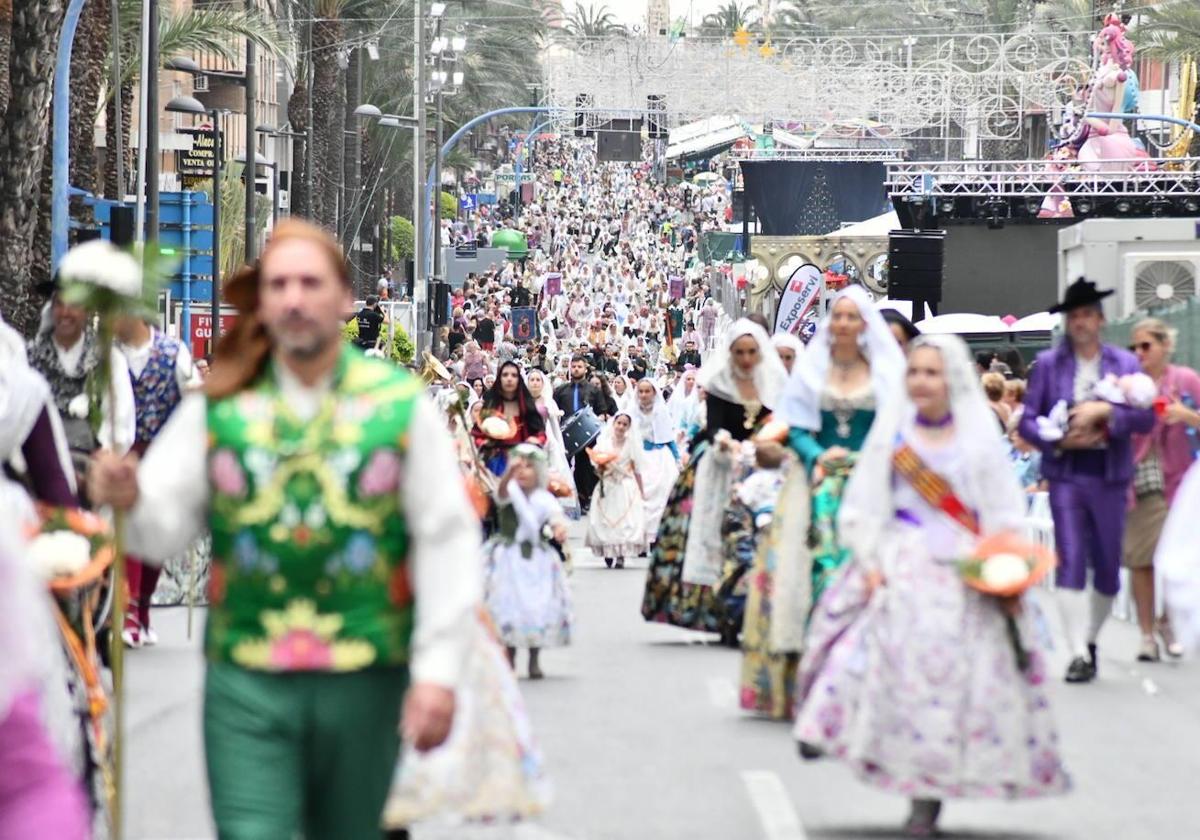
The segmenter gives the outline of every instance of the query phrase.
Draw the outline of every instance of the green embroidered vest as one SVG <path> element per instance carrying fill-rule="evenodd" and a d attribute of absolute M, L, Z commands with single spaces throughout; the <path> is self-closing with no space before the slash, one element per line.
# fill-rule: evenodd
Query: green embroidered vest
<path fill-rule="evenodd" d="M 207 657 L 253 669 L 275 671 L 343 671 L 407 663 L 414 619 L 406 566 L 407 534 L 400 498 L 411 417 L 422 386 L 418 379 L 347 346 L 340 358 L 331 388 L 314 419 L 297 419 L 282 398 L 271 368 L 251 388 L 208 405 L 208 466 L 212 492 L 210 519 L 213 553 L 206 641 Z"/>

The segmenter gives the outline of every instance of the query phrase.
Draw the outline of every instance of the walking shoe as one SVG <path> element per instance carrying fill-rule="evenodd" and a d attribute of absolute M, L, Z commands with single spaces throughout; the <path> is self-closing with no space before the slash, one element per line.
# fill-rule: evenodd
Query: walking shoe
<path fill-rule="evenodd" d="M 134 649 L 141 648 L 143 643 L 141 637 L 139 628 L 126 626 L 123 630 L 121 634 L 123 642 L 127 648 Z"/>
<path fill-rule="evenodd" d="M 140 638 L 142 646 L 154 646 L 158 644 L 159 640 L 157 634 L 149 627 L 144 626 L 140 628 Z"/>
<path fill-rule="evenodd" d="M 1098 651 L 1096 643 L 1090 643 L 1087 645 L 1088 655 L 1088 659 L 1094 674 L 1098 674 Z"/>
<path fill-rule="evenodd" d="M 798 741 L 799 754 L 803 760 L 810 761 L 816 760 L 822 758 L 824 754 L 820 748 L 808 742 Z"/>
<path fill-rule="evenodd" d="M 625 569 L 625 563 L 624 558 L 617 558 L 615 562 L 615 569 Z"/>
<path fill-rule="evenodd" d="M 1095 679 L 1097 672 L 1096 666 L 1083 657 L 1076 657 L 1071 662 L 1067 670 L 1065 680 L 1069 683 L 1083 683 L 1090 682 Z"/>
<path fill-rule="evenodd" d="M 613 559 L 610 557 L 604 557 L 604 561 L 607 567 L 611 569 L 613 566 Z"/>

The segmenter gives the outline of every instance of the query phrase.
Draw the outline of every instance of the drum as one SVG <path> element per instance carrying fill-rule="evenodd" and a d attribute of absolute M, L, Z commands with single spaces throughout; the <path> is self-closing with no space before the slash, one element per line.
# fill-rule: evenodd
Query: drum
<path fill-rule="evenodd" d="M 586 406 L 567 419 L 562 426 L 562 433 L 565 451 L 568 458 L 573 458 L 581 451 L 598 437 L 602 429 L 602 422 L 595 414 L 590 406 Z"/>

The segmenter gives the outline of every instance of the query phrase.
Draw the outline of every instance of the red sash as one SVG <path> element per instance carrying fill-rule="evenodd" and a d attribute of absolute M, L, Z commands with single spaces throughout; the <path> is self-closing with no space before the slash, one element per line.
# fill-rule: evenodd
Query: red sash
<path fill-rule="evenodd" d="M 957 497 L 948 481 L 928 466 L 908 443 L 902 442 L 893 453 L 893 465 L 897 472 L 907 480 L 914 489 L 930 506 L 942 511 L 977 537 L 981 532 L 980 523 L 974 513 Z"/>

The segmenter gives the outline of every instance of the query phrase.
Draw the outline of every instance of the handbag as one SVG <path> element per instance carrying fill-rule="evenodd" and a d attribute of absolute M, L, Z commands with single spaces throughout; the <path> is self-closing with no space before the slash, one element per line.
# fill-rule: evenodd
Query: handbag
<path fill-rule="evenodd" d="M 1150 495 L 1157 494 L 1161 495 L 1165 494 L 1165 480 L 1157 448 L 1151 448 L 1146 457 L 1136 464 L 1133 479 L 1133 490 L 1136 498 L 1140 498 Z"/>

